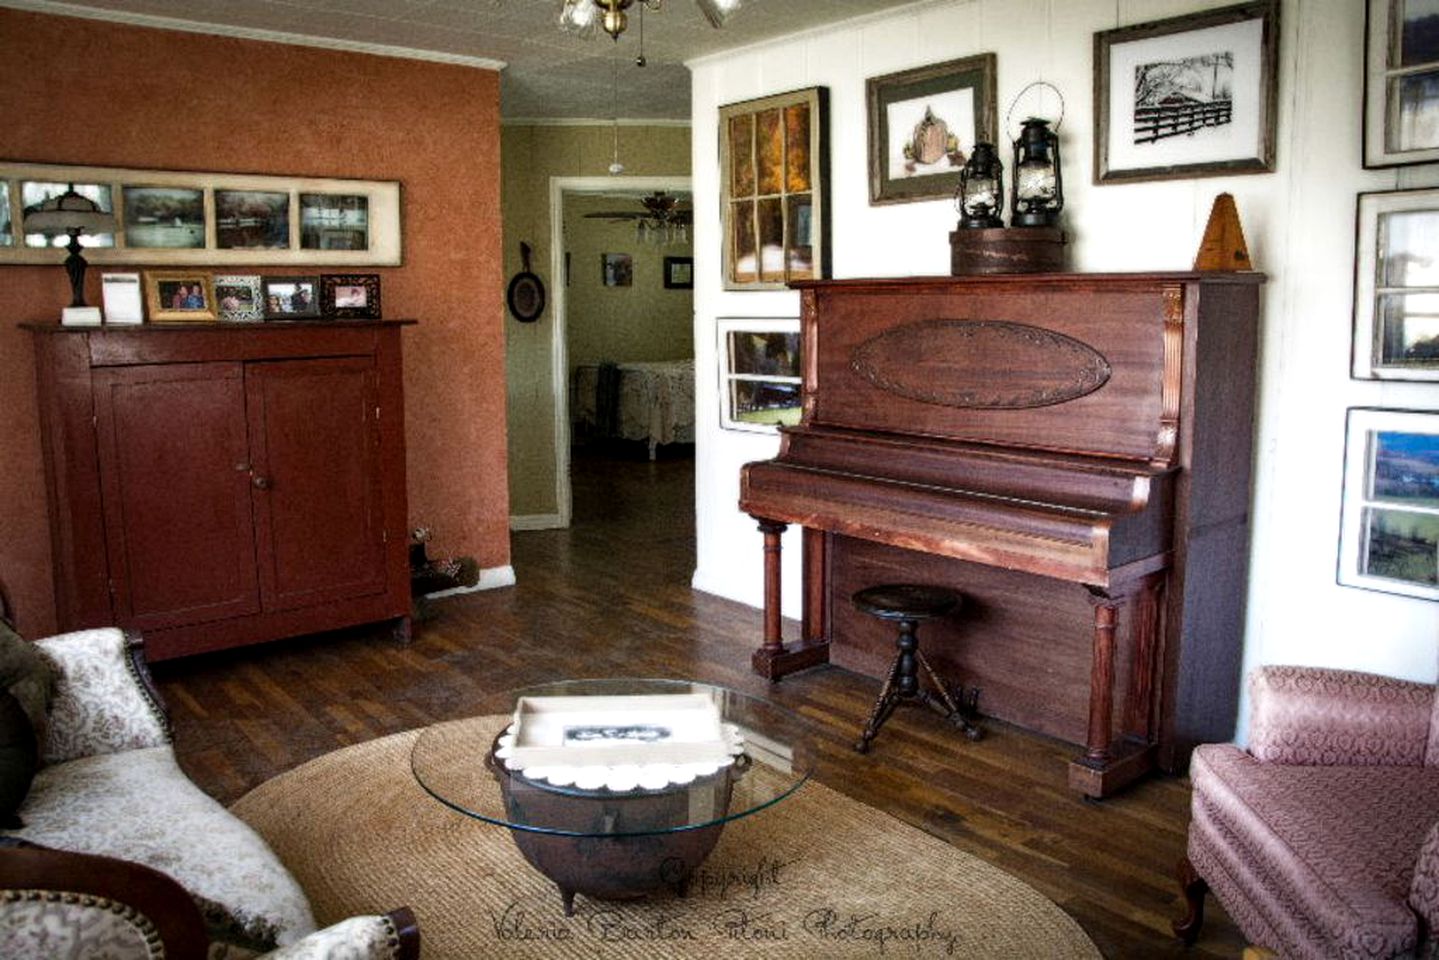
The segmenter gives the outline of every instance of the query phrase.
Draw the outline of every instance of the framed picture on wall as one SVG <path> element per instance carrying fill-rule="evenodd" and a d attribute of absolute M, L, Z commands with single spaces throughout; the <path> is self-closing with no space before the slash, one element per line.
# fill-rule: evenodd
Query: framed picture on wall
<path fill-rule="evenodd" d="M 633 261 L 631 255 L 620 253 L 601 253 L 602 281 L 604 287 L 628 287 L 633 285 Z"/>
<path fill-rule="evenodd" d="M 1360 194 L 1358 199 L 1352 376 L 1359 379 L 1439 381 L 1439 189 L 1424 189 Z"/>
<path fill-rule="evenodd" d="M 952 198 L 958 186 L 960 171 L 976 142 L 995 143 L 997 127 L 995 92 L 996 56 L 990 53 L 866 79 L 871 205 Z"/>
<path fill-rule="evenodd" d="M 1273 170 L 1277 103 L 1278 0 L 1258 1 L 1096 33 L 1094 39 L 1095 183 L 1269 172 Z"/>
<path fill-rule="evenodd" d="M 722 429 L 750 432 L 777 432 L 777 426 L 798 424 L 801 414 L 802 373 L 800 351 L 800 327 L 798 318 L 718 318 L 721 397 L 720 401 Z"/>
<path fill-rule="evenodd" d="M 1439 161 L 1439 6 L 1429 0 L 1367 0 L 1366 54 L 1363 165 L 1370 168 Z"/>
<path fill-rule="evenodd" d="M 663 258 L 664 287 L 668 289 L 693 289 L 693 257 L 667 256 Z"/>
<path fill-rule="evenodd" d="M 720 107 L 721 224 L 723 285 L 726 290 L 782 289 L 790 280 L 819 279 L 829 276 L 827 193 L 828 168 L 827 137 L 827 90 L 819 86 Z"/>
<path fill-rule="evenodd" d="M 1353 408 L 1348 411 L 1338 576 L 1341 584 L 1439 601 L 1439 413 Z"/>

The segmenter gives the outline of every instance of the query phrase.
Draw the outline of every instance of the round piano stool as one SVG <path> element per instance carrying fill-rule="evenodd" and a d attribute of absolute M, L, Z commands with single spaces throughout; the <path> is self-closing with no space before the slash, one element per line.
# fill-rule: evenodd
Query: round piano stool
<path fill-rule="evenodd" d="M 898 624 L 897 653 L 880 695 L 855 746 L 856 752 L 865 753 L 882 726 L 901 702 L 917 702 L 937 712 L 961 730 L 971 740 L 979 740 L 983 731 L 968 718 L 977 703 L 978 690 L 967 698 L 960 688 L 960 699 L 966 703 L 963 710 L 920 651 L 916 631 L 919 623 L 944 616 L 962 605 L 962 596 L 956 591 L 941 587 L 915 584 L 887 584 L 859 590 L 850 598 L 857 609 L 872 616 Z M 931 692 L 920 687 L 919 667 L 927 673 L 936 691 Z"/>

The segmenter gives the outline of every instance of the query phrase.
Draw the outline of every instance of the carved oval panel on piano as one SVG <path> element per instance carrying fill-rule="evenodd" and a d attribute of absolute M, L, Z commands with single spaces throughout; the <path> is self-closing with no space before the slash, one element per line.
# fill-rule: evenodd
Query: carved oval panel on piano
<path fill-rule="evenodd" d="M 855 346 L 851 354 L 851 369 L 880 389 L 920 402 L 967 409 L 1025 409 L 1056 405 L 1093 393 L 1107 383 L 1113 370 L 1106 358 L 1087 344 L 1055 331 L 1017 322 L 938 319 L 906 324 L 887 330 Z"/>

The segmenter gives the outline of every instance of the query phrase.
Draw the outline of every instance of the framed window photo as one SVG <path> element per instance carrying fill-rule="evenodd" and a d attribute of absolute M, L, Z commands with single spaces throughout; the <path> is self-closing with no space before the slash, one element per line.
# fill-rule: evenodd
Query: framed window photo
<path fill-rule="evenodd" d="M 204 248 L 206 244 L 206 227 L 203 190 L 190 188 L 128 185 L 121 188 L 125 246 L 131 248 L 187 249 Z"/>
<path fill-rule="evenodd" d="M 324 317 L 338 319 L 381 319 L 380 276 L 375 274 L 353 275 L 338 275 L 329 274 L 321 276 L 321 312 Z"/>
<path fill-rule="evenodd" d="M 147 311 L 151 322 L 208 322 L 217 319 L 213 286 L 209 273 L 178 271 L 145 271 L 145 287 Z"/>
<path fill-rule="evenodd" d="M 1257 1 L 1094 34 L 1094 108 L 1098 127 L 1095 139 L 1095 183 L 1271 172 L 1273 168 L 1277 103 L 1278 0 Z"/>
<path fill-rule="evenodd" d="M 1430 0 L 1367 0 L 1366 51 L 1363 166 L 1370 168 L 1439 161 L 1439 5 Z"/>
<path fill-rule="evenodd" d="M 693 289 L 693 257 L 665 256 L 663 260 L 664 277 L 663 282 L 664 287 L 668 289 Z"/>
<path fill-rule="evenodd" d="M 799 423 L 802 410 L 802 373 L 800 353 L 800 324 L 797 318 L 746 319 L 718 318 L 721 398 L 721 428 L 734 431 L 775 433 L 779 426 Z"/>
<path fill-rule="evenodd" d="M 1439 381 L 1439 188 L 1360 194 L 1358 199 L 1352 376 L 1357 379 Z"/>
<path fill-rule="evenodd" d="M 619 253 L 602 253 L 601 257 L 602 261 L 602 282 L 605 287 L 628 287 L 632 285 L 633 279 L 633 263 L 631 255 Z"/>
<path fill-rule="evenodd" d="M 995 96 L 996 55 L 989 53 L 867 79 L 867 88 L 870 201 L 872 205 L 952 198 L 957 188 L 960 171 L 976 142 L 994 143 L 998 127 Z"/>
<path fill-rule="evenodd" d="M 261 278 L 261 290 L 263 298 L 263 311 L 265 320 L 293 320 L 320 317 L 319 278 L 315 276 L 266 276 Z"/>
<path fill-rule="evenodd" d="M 728 290 L 782 289 L 791 280 L 822 279 L 829 275 L 828 178 L 828 100 L 826 88 L 815 87 L 719 107 L 723 287 Z"/>
<path fill-rule="evenodd" d="M 369 197 L 361 194 L 329 194 L 300 192 L 299 196 L 300 216 L 300 247 L 306 250 L 331 250 L 364 251 L 369 249 Z"/>
<path fill-rule="evenodd" d="M 254 322 L 265 319 L 259 275 L 217 275 L 213 279 L 219 321 Z"/>
<path fill-rule="evenodd" d="M 1439 413 L 1353 408 L 1348 411 L 1338 579 L 1341 584 L 1439 601 Z"/>
<path fill-rule="evenodd" d="M 268 190 L 216 189 L 214 193 L 217 249 L 238 249 L 247 250 L 266 249 L 285 250 L 290 247 L 290 193 Z"/>

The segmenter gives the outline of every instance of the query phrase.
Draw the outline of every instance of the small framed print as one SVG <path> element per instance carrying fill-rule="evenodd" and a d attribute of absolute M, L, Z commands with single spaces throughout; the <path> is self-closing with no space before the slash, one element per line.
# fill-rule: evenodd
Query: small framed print
<path fill-rule="evenodd" d="M 780 425 L 799 424 L 802 408 L 802 368 L 800 364 L 800 320 L 793 318 L 754 319 L 718 318 L 721 398 L 721 427 L 727 430 L 774 433 Z"/>
<path fill-rule="evenodd" d="M 150 320 L 154 322 L 207 322 L 216 320 L 216 312 L 213 285 L 209 274 L 185 271 L 146 271 L 145 276 L 146 302 Z"/>
<path fill-rule="evenodd" d="M 293 320 L 320 317 L 319 293 L 319 278 L 315 276 L 264 276 L 261 280 L 264 319 L 269 320 Z"/>
<path fill-rule="evenodd" d="M 324 317 L 338 319 L 381 319 L 380 278 L 377 274 L 353 275 L 328 275 L 321 276 L 321 312 Z"/>
<path fill-rule="evenodd" d="M 1373 168 L 1439 161 L 1439 7 L 1431 0 L 1367 0 L 1366 52 L 1363 166 Z"/>
<path fill-rule="evenodd" d="M 213 280 L 218 311 L 218 319 L 222 321 L 239 322 L 262 321 L 265 317 L 259 275 L 218 275 Z"/>
<path fill-rule="evenodd" d="M 1439 381 L 1439 189 L 1425 189 L 1360 194 L 1358 199 L 1352 376 L 1358 379 Z"/>
<path fill-rule="evenodd" d="M 1338 576 L 1341 584 L 1439 601 L 1439 413 L 1357 408 L 1348 411 Z"/>
<path fill-rule="evenodd" d="M 618 253 L 602 253 L 602 279 L 604 287 L 628 287 L 632 285 L 633 279 L 633 263 L 631 255 Z"/>
<path fill-rule="evenodd" d="M 663 260 L 664 279 L 663 284 L 666 289 L 693 289 L 693 257 L 666 256 Z"/>

